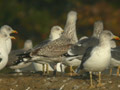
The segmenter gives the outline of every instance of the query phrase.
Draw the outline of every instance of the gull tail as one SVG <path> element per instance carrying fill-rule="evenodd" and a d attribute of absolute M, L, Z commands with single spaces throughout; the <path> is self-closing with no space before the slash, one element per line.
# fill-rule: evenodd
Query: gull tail
<path fill-rule="evenodd" d="M 21 57 L 24 58 L 29 58 L 30 56 L 30 52 L 26 53 L 24 53 L 16 55 L 17 56 L 21 58 Z"/>
<path fill-rule="evenodd" d="M 30 57 L 28 58 L 24 58 L 26 57 L 19 56 L 17 60 L 13 62 L 14 63 L 10 66 L 8 66 L 12 69 L 18 69 L 26 67 L 32 63 L 30 62 L 29 62 L 31 58 Z"/>

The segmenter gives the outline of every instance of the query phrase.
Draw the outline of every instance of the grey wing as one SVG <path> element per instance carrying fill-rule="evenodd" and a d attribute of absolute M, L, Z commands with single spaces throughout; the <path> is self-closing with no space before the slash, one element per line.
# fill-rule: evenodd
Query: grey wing
<path fill-rule="evenodd" d="M 79 70 L 84 68 L 83 65 L 90 57 L 91 55 L 91 53 L 94 47 L 89 47 L 86 51 L 83 57 L 82 56 L 82 61 L 80 65 L 77 70 L 77 74 L 79 71 Z"/>
<path fill-rule="evenodd" d="M 62 55 L 66 53 L 71 46 L 71 44 L 69 44 L 69 41 L 64 40 L 66 41 L 60 40 L 57 40 L 53 41 L 49 43 L 41 48 L 39 48 L 35 50 L 32 52 L 31 51 L 31 56 L 35 56 L 33 55 L 37 56 L 35 55 L 42 56 L 50 57 L 54 57 L 57 56 L 55 57 Z"/>
<path fill-rule="evenodd" d="M 70 52 L 74 55 L 83 55 L 85 53 L 86 49 L 86 47 L 75 45 L 71 48 L 71 51 Z"/>
<path fill-rule="evenodd" d="M 78 44 L 82 44 L 80 45 L 87 48 L 89 47 L 92 47 L 98 45 L 99 41 L 100 40 L 94 37 L 91 37 L 78 41 Z"/>
<path fill-rule="evenodd" d="M 83 55 L 87 49 L 87 48 L 96 46 L 97 44 L 98 46 L 99 40 L 97 38 L 91 37 L 89 38 L 87 38 L 80 41 L 75 45 L 71 48 L 71 52 L 75 55 Z"/>
<path fill-rule="evenodd" d="M 111 51 L 115 51 L 120 52 L 120 46 L 118 46 L 116 47 L 111 49 Z"/>
<path fill-rule="evenodd" d="M 117 59 L 115 60 L 120 60 L 120 47 L 115 47 L 117 48 L 112 48 L 111 51 L 112 58 Z"/>

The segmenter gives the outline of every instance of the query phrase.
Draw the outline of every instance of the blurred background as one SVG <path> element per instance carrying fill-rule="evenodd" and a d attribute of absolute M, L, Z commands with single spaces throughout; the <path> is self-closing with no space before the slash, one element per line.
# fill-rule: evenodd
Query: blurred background
<path fill-rule="evenodd" d="M 78 38 L 85 35 L 88 36 L 92 35 L 93 27 L 94 22 L 98 20 L 102 20 L 104 23 L 104 29 L 106 29 L 110 30 L 115 34 L 119 36 L 120 36 L 120 4 L 120 0 L 0 0 L 0 26 L 7 24 L 11 26 L 11 27 L 19 32 L 19 34 L 14 36 L 18 39 L 13 41 L 13 49 L 22 48 L 25 40 L 30 39 L 33 41 L 34 45 L 38 43 L 43 40 L 47 39 L 50 31 L 51 27 L 55 25 L 60 25 L 63 29 L 66 21 L 66 19 L 67 14 L 70 10 L 74 10 L 78 12 L 77 29 Z"/>

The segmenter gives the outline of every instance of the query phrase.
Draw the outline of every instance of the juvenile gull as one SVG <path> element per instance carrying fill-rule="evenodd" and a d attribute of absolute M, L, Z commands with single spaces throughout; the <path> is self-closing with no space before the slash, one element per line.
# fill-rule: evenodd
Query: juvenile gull
<path fill-rule="evenodd" d="M 118 37 L 113 35 L 110 31 L 104 30 L 100 35 L 99 44 L 96 46 L 88 48 L 85 53 L 82 59 L 81 65 L 80 66 L 77 70 L 78 73 L 80 69 L 82 69 L 90 73 L 90 88 L 93 88 L 94 86 L 92 82 L 92 73 L 95 72 L 99 72 L 99 80 L 97 85 L 98 87 L 102 86 L 101 81 L 101 72 L 105 70 L 110 64 L 111 54 L 111 46 L 110 42 L 111 44 L 111 39 L 118 39 Z"/>
<path fill-rule="evenodd" d="M 60 38 L 60 37 L 64 31 L 63 30 L 60 26 L 53 26 L 51 29 L 50 36 L 49 34 L 49 39 L 46 40 L 41 42 L 33 48 L 33 50 L 37 48 L 41 47 L 49 43 L 49 42 L 57 39 Z"/>
<path fill-rule="evenodd" d="M 13 33 L 19 33 L 17 31 L 13 30 L 10 26 L 6 25 L 3 25 L 0 29 L 0 33 L 4 35 L 5 33 L 9 38 L 10 36 L 10 34 Z M 12 45 L 11 40 L 10 38 L 6 40 L 7 49 L 8 55 L 10 53 Z"/>
<path fill-rule="evenodd" d="M 35 46 L 34 49 L 36 49 L 36 48 L 44 46 L 45 44 L 49 44 L 48 43 L 57 39 L 60 38 L 61 34 L 62 36 L 63 30 L 60 26 L 53 26 L 51 29 L 50 36 L 49 34 L 49 39 L 42 42 Z M 45 63 L 46 65 L 46 70 L 48 75 L 49 73 L 49 69 L 52 69 L 49 64 L 43 61 L 42 61 L 38 63 L 34 63 L 34 66 L 36 70 L 37 71 L 41 70 L 41 64 L 43 64 L 43 73 L 45 76 Z"/>
<path fill-rule="evenodd" d="M 66 27 L 64 31 L 64 32 L 61 37 L 53 41 L 52 41 L 45 45 L 41 47 L 34 50 L 26 55 L 27 57 L 28 55 L 29 59 L 28 58 L 24 59 L 24 58 L 21 60 L 22 59 L 18 60 L 18 62 L 14 64 L 14 65 L 18 64 L 17 65 L 21 63 L 22 62 L 27 63 L 25 62 L 35 61 L 33 62 L 43 61 L 49 63 L 56 63 L 61 62 L 62 58 L 63 59 L 62 55 L 66 53 L 71 46 L 72 45 L 76 43 L 74 40 L 75 40 L 74 35 L 74 33 L 76 29 L 74 27 L 76 26 L 77 14 L 76 12 L 72 11 L 71 10 L 68 14 L 66 25 Z"/>
<path fill-rule="evenodd" d="M 50 36 L 49 34 L 49 39 L 41 42 L 31 49 L 25 52 L 26 51 L 22 52 L 23 55 L 31 52 L 34 51 L 34 50 L 39 48 L 49 43 L 49 42 L 59 38 L 62 34 L 63 33 L 63 29 L 59 26 L 53 26 L 51 29 Z M 40 60 L 38 64 L 38 62 L 33 63 L 34 67 L 36 71 L 41 70 L 41 64 L 43 64 L 43 73 L 45 73 L 45 69 L 44 71 L 45 67 L 44 63 L 45 64 L 48 64 L 46 62 L 42 61 L 40 63 Z M 30 64 L 32 63 L 26 63 L 22 65 L 17 65 L 14 67 L 11 66 L 12 69 L 17 68 L 21 68 L 25 67 Z M 47 67 L 46 69 L 48 69 Z M 18 57 L 18 56 L 17 55 L 17 57 Z M 23 67 L 23 65 L 24 65 L 24 66 Z M 48 65 L 47 66 L 48 68 Z M 48 71 L 47 72 L 48 74 Z"/>

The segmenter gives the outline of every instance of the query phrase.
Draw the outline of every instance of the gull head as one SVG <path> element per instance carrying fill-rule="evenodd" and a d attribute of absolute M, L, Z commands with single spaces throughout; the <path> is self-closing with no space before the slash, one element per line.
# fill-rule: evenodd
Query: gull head
<path fill-rule="evenodd" d="M 51 41 L 52 39 L 52 41 L 56 39 L 60 38 L 64 31 L 60 26 L 53 26 L 51 29 L 50 36 L 49 37 Z"/>
<path fill-rule="evenodd" d="M 8 25 L 4 25 L 0 28 L 0 32 L 4 34 L 10 35 L 12 33 L 16 33 L 17 35 L 18 32 L 14 30 L 9 26 Z"/>
<path fill-rule="evenodd" d="M 115 39 L 116 40 L 120 40 L 120 38 L 119 37 L 114 35 L 111 31 L 106 30 L 102 31 L 102 33 L 100 34 L 100 38 L 110 40 Z"/>
<path fill-rule="evenodd" d="M 33 46 L 32 41 L 33 40 L 26 40 L 24 44 L 24 49 L 27 50 L 32 49 Z"/>
<path fill-rule="evenodd" d="M 70 11 L 67 16 L 68 20 L 73 21 L 75 20 L 76 22 L 77 18 L 77 12 L 75 11 Z"/>
<path fill-rule="evenodd" d="M 94 28 L 93 35 L 94 37 L 99 38 L 100 33 L 103 31 L 103 22 L 101 21 L 96 21 L 94 24 Z"/>

